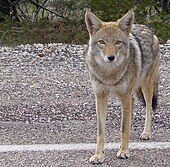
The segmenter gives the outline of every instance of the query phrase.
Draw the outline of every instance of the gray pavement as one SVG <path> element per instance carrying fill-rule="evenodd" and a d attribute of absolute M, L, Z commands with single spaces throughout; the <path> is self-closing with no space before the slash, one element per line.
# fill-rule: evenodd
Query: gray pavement
<path fill-rule="evenodd" d="M 6 167 L 19 167 L 17 166 L 24 167 L 91 167 L 95 166 L 102 167 L 169 167 L 170 161 L 169 156 L 170 158 L 170 149 L 158 150 L 160 149 L 146 149 L 144 150 L 132 150 L 131 152 L 131 156 L 130 158 L 126 160 L 118 159 L 116 157 L 116 151 L 119 151 L 117 150 L 106 150 L 106 157 L 104 163 L 99 165 L 94 165 L 89 163 L 88 160 L 91 155 L 93 155 L 94 151 L 84 151 L 86 150 L 78 151 L 73 151 L 57 152 L 53 151 L 41 152 L 16 152 L 4 153 L 0 153 L 0 162 L 1 166 Z"/>
<path fill-rule="evenodd" d="M 58 121 L 51 123 L 41 123 L 27 124 L 19 122 L 13 122 L 9 123 L 0 122 L 0 141 L 1 145 L 29 145 L 33 146 L 37 144 L 64 144 L 89 143 L 95 143 L 96 137 L 96 124 L 94 119 L 90 121 Z M 18 151 L 13 152 L 9 151 L 4 153 L 0 152 L 0 166 L 5 167 L 61 167 L 59 166 L 68 167 L 70 166 L 75 167 L 85 167 L 96 166 L 89 163 L 88 160 L 94 152 L 94 146 L 92 149 L 82 150 L 77 148 L 69 151 L 65 148 L 67 150 L 61 151 L 57 150 L 51 151 Z M 120 160 L 115 157 L 118 150 L 113 144 L 113 149 L 106 149 L 106 158 L 103 164 L 97 166 L 109 167 L 119 166 L 136 167 L 144 167 L 142 166 L 151 167 L 168 167 L 170 163 L 170 148 L 158 149 L 159 148 L 151 149 L 131 149 L 131 158 L 127 160 Z M 113 142 L 120 142 L 120 133 L 118 129 L 113 126 L 109 120 L 107 123 L 106 138 L 106 142 L 112 143 Z M 170 136 L 168 129 L 167 130 L 163 129 L 155 130 L 153 132 L 153 137 L 151 141 L 146 141 L 147 143 L 154 142 L 169 142 Z M 136 129 L 137 130 L 132 129 L 131 142 L 140 142 L 139 137 L 141 130 L 140 128 Z"/>

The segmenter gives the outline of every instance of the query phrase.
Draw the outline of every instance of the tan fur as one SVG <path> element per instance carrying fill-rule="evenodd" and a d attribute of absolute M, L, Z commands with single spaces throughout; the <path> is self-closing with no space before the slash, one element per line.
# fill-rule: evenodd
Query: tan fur
<path fill-rule="evenodd" d="M 153 97 L 156 87 L 159 60 L 158 49 L 159 51 L 157 38 L 153 35 L 151 31 L 144 26 L 138 25 L 136 29 L 133 28 L 134 12 L 130 11 L 116 22 L 103 22 L 92 13 L 88 11 L 85 15 L 86 26 L 90 37 L 86 60 L 89 70 L 92 87 L 96 97 L 96 108 L 98 124 L 97 137 L 97 143 L 95 155 L 90 158 L 90 162 L 95 163 L 102 163 L 104 160 L 104 140 L 107 106 L 107 102 L 109 94 L 114 94 L 118 96 L 121 102 L 122 110 L 121 137 L 121 147 L 117 154 L 117 157 L 122 158 L 127 158 L 130 156 L 129 151 L 129 142 L 131 125 L 131 121 L 133 101 L 133 95 L 136 90 L 142 90 L 143 95 L 146 103 L 146 117 L 144 130 L 140 137 L 143 139 L 149 139 L 151 135 L 152 103 Z M 141 43 L 136 41 L 139 39 Z"/>
<path fill-rule="evenodd" d="M 151 129 L 152 113 L 152 99 L 154 91 L 156 84 L 158 73 L 158 69 L 159 61 L 158 58 L 155 62 L 155 63 L 152 69 L 151 68 L 151 72 L 150 75 L 145 78 L 145 80 L 143 80 L 141 84 L 142 92 L 143 92 L 146 103 L 146 116 L 144 130 L 141 135 L 140 138 L 143 139 L 150 139 L 151 137 Z"/>

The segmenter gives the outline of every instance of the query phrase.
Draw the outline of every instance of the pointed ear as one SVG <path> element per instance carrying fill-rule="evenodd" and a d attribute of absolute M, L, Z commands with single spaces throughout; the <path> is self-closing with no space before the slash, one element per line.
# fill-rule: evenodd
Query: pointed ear
<path fill-rule="evenodd" d="M 129 12 L 125 14 L 122 18 L 118 20 L 118 24 L 121 30 L 124 31 L 128 36 L 131 31 L 132 25 L 134 21 L 134 14 L 133 10 L 130 10 Z"/>
<path fill-rule="evenodd" d="M 87 29 L 89 33 L 90 36 L 91 34 L 91 36 L 95 34 L 100 28 L 102 24 L 101 20 L 91 12 L 90 11 L 86 11 L 85 16 L 85 20 Z"/>

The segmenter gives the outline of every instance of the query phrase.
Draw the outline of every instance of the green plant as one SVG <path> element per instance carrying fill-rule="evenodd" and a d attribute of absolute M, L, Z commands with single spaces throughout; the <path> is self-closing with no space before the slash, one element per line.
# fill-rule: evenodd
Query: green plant
<path fill-rule="evenodd" d="M 162 4 L 162 0 L 153 0 L 149 1 L 145 0 L 141 1 L 117 0 L 107 0 L 103 1 L 97 0 L 82 0 L 78 1 L 74 0 L 21 0 L 18 4 L 17 10 L 18 16 L 21 20 L 20 22 L 12 19 L 7 15 L 0 15 L 5 21 L 1 22 L 0 27 L 0 39 L 1 45 L 16 45 L 30 43 L 43 43 L 56 42 L 71 43 L 82 44 L 87 43 L 88 38 L 88 34 L 85 26 L 84 17 L 84 13 L 86 8 L 90 8 L 95 14 L 105 21 L 115 21 L 124 15 L 129 9 L 134 9 L 135 13 L 135 23 L 144 24 L 149 26 L 156 34 L 162 43 L 169 39 L 170 35 L 170 22 L 168 10 L 168 1 L 164 0 Z"/>

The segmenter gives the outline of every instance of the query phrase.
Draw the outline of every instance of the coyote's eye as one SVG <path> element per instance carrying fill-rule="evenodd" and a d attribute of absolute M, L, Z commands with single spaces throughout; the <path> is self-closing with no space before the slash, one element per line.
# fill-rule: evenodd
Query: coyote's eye
<path fill-rule="evenodd" d="M 106 43 L 104 42 L 106 41 L 102 40 L 97 41 L 100 43 L 98 44 L 104 45 Z"/>
<path fill-rule="evenodd" d="M 114 44 L 117 45 L 119 45 L 123 42 L 119 41 L 118 41 Z"/>

